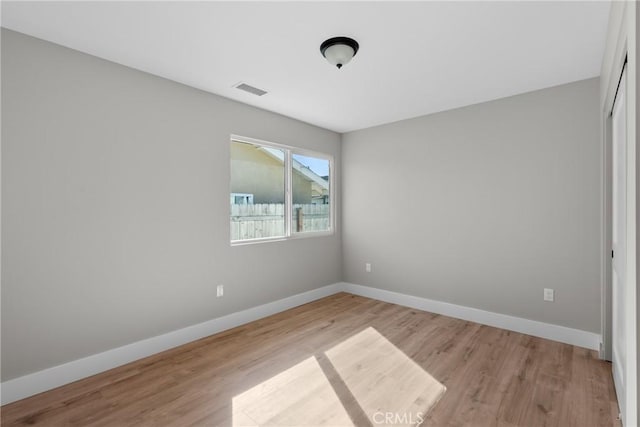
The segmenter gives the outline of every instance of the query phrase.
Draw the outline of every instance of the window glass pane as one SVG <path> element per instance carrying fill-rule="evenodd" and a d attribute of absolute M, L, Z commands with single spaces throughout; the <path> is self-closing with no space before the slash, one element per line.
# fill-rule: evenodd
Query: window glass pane
<path fill-rule="evenodd" d="M 237 241 L 261 238 L 280 237 L 285 235 L 285 173 L 284 164 L 285 154 L 282 150 L 253 144 L 231 141 L 231 187 L 230 191 L 231 211 L 231 241 Z"/>
<path fill-rule="evenodd" d="M 292 195 L 293 199 L 291 232 L 326 231 L 330 229 L 330 161 L 326 159 L 292 154 Z"/>

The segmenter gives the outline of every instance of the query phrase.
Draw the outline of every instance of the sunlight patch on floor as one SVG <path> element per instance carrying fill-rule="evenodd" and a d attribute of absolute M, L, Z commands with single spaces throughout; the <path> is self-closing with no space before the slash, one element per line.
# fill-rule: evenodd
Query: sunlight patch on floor
<path fill-rule="evenodd" d="M 367 422 L 371 425 L 420 425 L 431 407 L 442 397 L 446 388 L 373 328 L 369 327 L 321 354 L 311 357 L 238 395 L 233 398 L 233 426 L 353 426 Z"/>
<path fill-rule="evenodd" d="M 241 394 L 233 397 L 233 426 L 262 426 L 266 425 L 275 426 L 331 426 L 354 426 L 350 418 L 331 385 L 322 370 L 315 357 L 311 357 Z"/>
<path fill-rule="evenodd" d="M 365 413 L 369 415 L 374 424 L 397 425 L 415 425 L 421 423 L 430 409 L 445 393 L 446 387 L 439 382 L 373 328 L 369 327 L 327 351 L 326 355 Z"/>

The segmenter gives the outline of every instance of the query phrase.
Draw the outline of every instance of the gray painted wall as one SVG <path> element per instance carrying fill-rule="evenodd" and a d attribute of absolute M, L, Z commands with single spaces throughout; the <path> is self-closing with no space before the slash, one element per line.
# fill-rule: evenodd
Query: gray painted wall
<path fill-rule="evenodd" d="M 301 147 L 334 155 L 339 172 L 340 135 L 33 38 L 2 29 L 2 381 L 331 283 L 341 280 L 341 246 L 339 230 L 335 236 L 234 247 L 229 246 L 229 138 L 232 133 Z M 215 299 L 215 286 L 225 283 L 225 298 Z"/>
<path fill-rule="evenodd" d="M 2 381 L 341 280 L 595 332 L 600 329 L 600 152 L 597 78 L 496 101 L 346 134 L 340 148 L 340 135 L 7 30 L 2 30 Z M 335 236 L 231 247 L 228 234 L 229 136 L 233 133 L 328 153 L 344 164 L 344 177 L 339 177 L 344 223 Z M 542 302 L 543 286 L 556 289 L 555 303 Z M 225 298 L 215 299 L 215 285 L 225 283 Z M 364 262 L 372 262 L 373 272 L 364 273 Z"/>
<path fill-rule="evenodd" d="M 601 159 L 598 79 L 591 79 L 482 104 L 344 134 L 342 151 L 343 274 L 345 281 L 594 332 L 600 333 L 600 289 Z M 543 302 L 544 287 L 555 288 L 555 303 Z M 364 262 L 372 262 L 372 273 L 365 273 Z"/>

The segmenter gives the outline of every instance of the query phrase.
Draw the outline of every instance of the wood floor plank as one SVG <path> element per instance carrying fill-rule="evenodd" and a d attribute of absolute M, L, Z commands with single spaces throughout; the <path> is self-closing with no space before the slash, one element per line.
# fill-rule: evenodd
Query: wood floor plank
<path fill-rule="evenodd" d="M 575 426 L 579 427 L 620 426 L 610 364 L 597 359 L 596 353 L 590 350 L 347 294 L 341 293 L 188 344 L 27 399 L 1 407 L 2 426 L 34 425 L 49 426 L 229 426 L 262 420 L 271 423 L 291 423 L 303 414 L 327 424 L 346 423 L 343 412 L 320 414 L 329 397 L 322 399 L 312 394 L 301 394 L 290 403 L 291 410 L 271 413 L 263 412 L 267 401 L 247 402 L 242 412 L 233 407 L 234 399 L 249 391 L 255 393 L 279 378 L 295 366 L 311 358 L 325 365 L 330 362 L 331 350 L 370 328 L 427 374 L 446 387 L 446 391 L 425 416 L 427 426 Z M 389 363 L 387 349 L 377 356 L 363 357 L 361 347 L 353 362 L 340 355 L 342 366 L 378 375 L 381 385 L 402 381 L 402 385 L 374 387 L 377 381 L 356 382 L 327 364 L 319 373 L 325 376 L 354 425 L 380 425 L 373 422 L 372 405 L 365 402 L 393 402 L 403 408 L 402 392 L 410 397 L 412 411 L 423 402 L 416 393 L 420 385 L 413 375 L 407 376 Z M 283 391 L 268 393 L 269 399 L 279 398 L 279 406 L 287 407 L 287 401 L 282 401 Z M 307 386 L 298 378 L 298 390 Z M 362 364 L 378 364 L 376 370 Z M 317 388 L 322 376 L 314 379 Z M 386 368 L 387 379 L 379 371 Z M 404 425 L 401 418 L 395 424 Z"/>

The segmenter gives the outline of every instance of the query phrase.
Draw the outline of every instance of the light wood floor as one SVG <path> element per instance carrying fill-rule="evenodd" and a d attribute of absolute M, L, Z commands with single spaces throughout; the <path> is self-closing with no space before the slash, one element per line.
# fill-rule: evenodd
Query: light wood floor
<path fill-rule="evenodd" d="M 343 405 L 333 419 L 334 423 L 375 426 L 382 418 L 373 419 L 366 401 L 383 397 L 402 403 L 402 394 L 412 393 L 411 378 L 426 374 L 447 389 L 433 400 L 423 426 L 617 426 L 617 405 L 608 363 L 598 360 L 594 351 L 347 294 L 341 293 L 186 345 L 3 407 L 1 417 L 2 425 L 148 426 L 217 426 L 248 425 L 255 421 L 250 412 L 261 406 L 265 393 L 276 392 L 285 397 L 283 384 L 296 380 L 297 372 L 306 372 L 326 393 L 325 404 L 333 399 Z M 402 372 L 387 371 L 387 377 L 377 368 L 372 375 L 379 386 L 363 385 L 363 376 L 356 373 L 365 366 L 366 347 L 373 348 L 368 342 L 375 342 L 381 357 L 368 359 L 383 362 L 394 356 L 423 373 L 402 376 Z M 349 352 L 362 359 L 348 368 Z M 310 424 L 317 414 L 305 409 Z M 343 348 L 349 343 L 361 345 L 360 349 Z M 270 418 L 272 426 L 279 419 L 286 424 L 286 418 Z"/>

